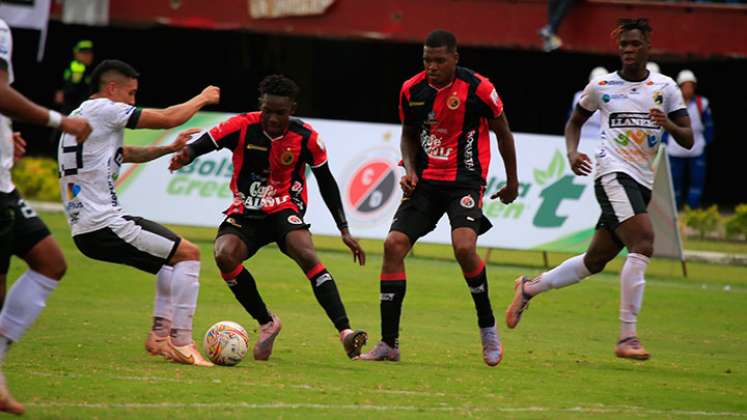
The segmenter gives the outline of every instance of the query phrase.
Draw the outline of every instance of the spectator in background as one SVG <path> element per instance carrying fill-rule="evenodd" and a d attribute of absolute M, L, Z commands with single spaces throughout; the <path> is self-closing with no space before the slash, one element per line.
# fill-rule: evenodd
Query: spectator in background
<path fill-rule="evenodd" d="M 548 0 L 548 24 L 540 29 L 539 34 L 543 42 L 543 49 L 546 53 L 557 49 L 561 47 L 562 43 L 561 39 L 557 35 L 558 28 L 575 0 Z"/>
<path fill-rule="evenodd" d="M 585 139 L 600 140 L 601 130 L 601 115 L 599 111 L 595 111 L 582 127 L 581 132 L 581 139 Z M 598 78 L 605 76 L 610 73 L 606 68 L 599 66 L 591 70 L 589 77 L 589 83 Z M 574 94 L 572 105 L 569 115 L 570 116 L 578 103 L 583 91 L 582 89 Z"/>
<path fill-rule="evenodd" d="M 694 137 L 694 146 L 689 150 L 682 147 L 675 142 L 668 142 L 667 149 L 670 159 L 675 196 L 678 208 L 685 202 L 691 208 L 697 208 L 701 206 L 701 199 L 704 186 L 706 166 L 705 147 L 713 142 L 713 123 L 708 98 L 695 94 L 697 85 L 697 78 L 691 70 L 683 70 L 678 74 L 677 81 L 687 106 L 691 121 Z"/>
<path fill-rule="evenodd" d="M 68 114 L 77 108 L 81 103 L 87 99 L 90 94 L 90 72 L 94 59 L 93 42 L 89 40 L 80 40 L 73 48 L 73 59 L 66 68 L 63 75 L 63 88 L 55 92 L 54 100 L 64 114 Z"/>

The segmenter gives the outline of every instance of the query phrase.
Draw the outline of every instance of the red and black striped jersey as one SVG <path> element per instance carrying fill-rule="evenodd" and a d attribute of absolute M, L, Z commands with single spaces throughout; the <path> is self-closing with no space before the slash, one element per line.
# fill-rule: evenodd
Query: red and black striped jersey
<path fill-rule="evenodd" d="M 425 70 L 404 83 L 401 90 L 399 104 L 400 117 L 402 124 L 420 129 L 419 138 L 420 147 L 416 159 L 416 170 L 420 179 L 438 184 L 471 187 L 479 187 L 485 185 L 490 159 L 490 141 L 488 120 L 499 117 L 503 111 L 503 104 L 492 83 L 486 78 L 471 70 L 457 66 L 455 74 L 455 80 L 449 85 L 439 89 L 429 84 Z"/>
<path fill-rule="evenodd" d="M 307 207 L 306 168 L 307 164 L 315 168 L 324 165 L 327 161 L 325 146 L 311 126 L 296 118 L 291 118 L 287 131 L 279 137 L 272 138 L 264 132 L 261 123 L 261 112 L 253 112 L 235 116 L 210 129 L 209 134 L 218 148 L 230 148 L 233 152 L 233 173 L 230 183 L 230 188 L 234 196 L 231 206 L 224 212 L 228 215 L 243 214 L 249 217 L 275 213 L 287 209 L 292 209 L 303 215 Z"/>

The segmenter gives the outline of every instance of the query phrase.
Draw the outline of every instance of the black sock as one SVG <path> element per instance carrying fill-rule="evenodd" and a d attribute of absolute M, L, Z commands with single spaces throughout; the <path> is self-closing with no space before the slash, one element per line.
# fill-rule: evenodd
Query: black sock
<path fill-rule="evenodd" d="M 380 285 L 380 302 L 381 322 L 382 340 L 391 347 L 398 348 L 399 325 L 400 321 L 402 304 L 406 293 L 406 278 L 405 273 L 382 273 Z"/>
<path fill-rule="evenodd" d="M 343 304 L 334 280 L 332 276 L 320 262 L 319 264 L 306 273 L 316 299 L 325 311 L 329 319 L 331 320 L 338 331 L 342 331 L 351 327 Z"/>
<path fill-rule="evenodd" d="M 251 316 L 255 319 L 262 325 L 272 321 L 272 318 L 263 301 L 257 289 L 255 280 L 243 265 L 239 265 L 232 273 L 221 273 L 229 288 L 239 302 Z"/>
<path fill-rule="evenodd" d="M 495 325 L 495 321 L 489 297 L 485 263 L 481 262 L 479 269 L 469 273 L 464 273 L 465 279 L 470 290 L 475 306 L 478 318 L 478 324 L 480 328 L 491 327 Z"/>

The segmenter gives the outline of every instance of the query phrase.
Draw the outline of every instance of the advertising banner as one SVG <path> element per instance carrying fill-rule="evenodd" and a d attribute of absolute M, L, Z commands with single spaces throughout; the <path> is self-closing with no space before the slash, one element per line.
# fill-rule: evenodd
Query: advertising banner
<path fill-rule="evenodd" d="M 505 173 L 495 140 L 491 146 L 492 159 L 483 202 L 483 211 L 494 227 L 478 239 L 481 246 L 499 248 L 575 252 L 583 251 L 588 244 L 600 213 L 594 194 L 593 177 L 578 177 L 571 172 L 565 156 L 564 138 L 558 136 L 515 133 L 520 185 L 518 199 L 509 205 L 488 198 L 505 184 Z M 400 127 L 396 125 L 313 119 L 303 119 L 316 129 L 326 145 L 331 169 L 339 185 L 351 232 L 358 237 L 384 239 L 402 195 L 398 182 L 404 170 L 398 166 Z M 222 211 L 229 206 L 232 196 L 228 186 L 232 172 L 231 151 L 223 150 L 199 157 L 192 165 L 171 174 L 167 171 L 168 157 L 143 165 L 124 165 L 118 184 L 121 201 L 128 212 L 165 223 L 217 227 L 223 219 Z M 210 128 L 231 115 L 214 113 L 200 113 L 185 126 L 169 131 L 127 131 L 126 144 L 166 144 L 173 141 L 179 131 L 189 127 Z M 309 205 L 305 218 L 314 234 L 339 235 L 336 226 L 321 198 L 313 176 L 309 174 Z M 435 230 L 421 240 L 426 242 L 450 243 L 449 218 L 443 217 Z M 664 209 L 672 209 L 671 184 L 666 184 L 669 192 L 655 195 L 654 204 Z M 582 140 L 581 150 L 591 156 L 598 145 L 596 141 Z M 651 215 L 659 215 L 671 225 L 675 220 L 671 211 L 660 211 Z M 659 254 L 677 258 L 671 251 L 677 247 L 669 243 L 667 253 Z"/>

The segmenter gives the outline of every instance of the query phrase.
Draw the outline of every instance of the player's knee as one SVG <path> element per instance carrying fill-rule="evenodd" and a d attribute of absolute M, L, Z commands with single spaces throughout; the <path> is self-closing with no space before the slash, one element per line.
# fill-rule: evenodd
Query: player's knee
<path fill-rule="evenodd" d="M 179 253 L 182 257 L 179 259 L 186 261 L 193 260 L 200 261 L 200 252 L 199 247 L 192 243 L 188 241 L 183 239 L 180 244 L 181 249 Z"/>
<path fill-rule="evenodd" d="M 55 258 L 51 257 L 44 260 L 39 264 L 29 264 L 29 268 L 39 273 L 48 278 L 59 281 L 66 273 L 68 267 L 64 257 Z"/>
<path fill-rule="evenodd" d="M 314 265 L 319 262 L 315 251 L 313 246 L 303 246 L 298 248 L 293 249 L 289 249 L 293 259 L 300 265 L 303 267 L 309 267 Z"/>
<path fill-rule="evenodd" d="M 221 272 L 226 273 L 230 272 L 236 268 L 241 262 L 239 258 L 235 254 L 225 247 L 217 247 L 214 251 L 214 257 L 216 264 L 221 271 Z"/>
<path fill-rule="evenodd" d="M 476 252 L 476 244 L 469 242 L 463 241 L 465 242 L 454 243 L 453 246 L 454 254 L 456 258 L 460 263 L 465 262 L 470 262 L 473 258 Z"/>
<path fill-rule="evenodd" d="M 607 259 L 602 257 L 587 253 L 584 258 L 583 262 L 587 269 L 591 274 L 595 274 L 603 271 L 608 261 Z"/>
<path fill-rule="evenodd" d="M 410 247 L 409 241 L 405 235 L 389 234 L 386 239 L 384 245 L 385 256 L 389 258 L 404 258 Z"/>

